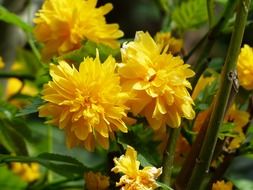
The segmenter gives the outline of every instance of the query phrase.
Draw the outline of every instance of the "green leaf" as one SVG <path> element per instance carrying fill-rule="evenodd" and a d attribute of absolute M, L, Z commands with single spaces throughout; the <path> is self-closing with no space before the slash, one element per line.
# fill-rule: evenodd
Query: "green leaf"
<path fill-rule="evenodd" d="M 195 105 L 195 110 L 197 111 L 201 111 L 205 110 L 210 107 L 211 104 L 214 96 L 216 93 L 218 89 L 219 84 L 219 80 L 216 78 L 215 80 L 208 85 L 199 93 L 197 97 L 194 101 L 196 106 Z"/>
<path fill-rule="evenodd" d="M 2 140 L 8 146 L 5 148 L 9 148 L 10 151 L 15 153 L 18 155 L 28 155 L 28 150 L 27 152 L 26 144 L 22 136 L 14 129 L 5 121 L 4 120 L 0 120 L 0 134 L 1 132 L 0 140 Z"/>
<path fill-rule="evenodd" d="M 129 129 L 128 133 L 119 133 L 118 136 L 118 142 L 122 144 L 123 146 L 128 145 L 129 145 L 135 148 L 137 152 L 143 156 L 146 160 L 144 163 L 144 165 L 148 163 L 151 163 L 151 165 L 157 166 L 161 164 L 161 158 L 157 151 L 157 147 L 159 143 L 159 142 L 152 140 L 153 138 L 153 132 L 151 128 L 147 127 L 143 127 L 143 125 L 139 124 L 140 125 L 131 126 Z"/>
<path fill-rule="evenodd" d="M 62 59 L 74 62 L 75 63 L 79 63 L 83 61 L 85 59 L 83 58 L 88 56 L 92 57 L 96 57 L 96 50 L 100 51 L 99 52 L 100 59 L 101 61 L 105 61 L 109 55 L 111 55 L 116 58 L 120 56 L 120 54 L 119 49 L 113 49 L 108 46 L 101 44 L 97 44 L 93 42 L 89 41 L 88 41 L 84 43 L 84 44 L 80 49 L 72 51 L 73 52 L 68 53 L 57 58 L 58 60 L 62 60 Z"/>
<path fill-rule="evenodd" d="M 40 155 L 37 157 L 20 156 L 0 155 L 0 163 L 18 162 L 22 162 L 27 163 L 36 162 L 40 164 L 58 174 L 67 177 L 72 177 L 83 176 L 84 172 L 88 171 L 89 169 L 79 162 L 73 158 L 67 157 L 64 155 L 55 155 L 47 153 Z"/>
<path fill-rule="evenodd" d="M 196 28 L 207 21 L 208 17 L 206 5 L 206 1 L 204 0 L 188 0 L 188 1 L 181 3 L 182 4 L 178 7 L 176 7 L 172 13 L 172 19 L 175 23 L 177 27 L 186 30 L 184 29 Z"/>
<path fill-rule="evenodd" d="M 20 17 L 19 17 L 15 14 L 10 12 L 2 6 L 0 6 L 0 20 L 2 20 L 3 21 L 14 25 L 17 26 L 22 29 L 26 32 L 32 32 L 32 26 L 29 25 L 21 20 Z"/>
<path fill-rule="evenodd" d="M 225 137 L 235 137 L 238 135 L 236 134 L 238 133 L 234 132 L 235 124 L 230 122 L 226 123 L 223 123 L 220 128 L 218 135 L 218 138 L 222 140 L 224 140 Z"/>
<path fill-rule="evenodd" d="M 161 182 L 157 182 L 157 183 L 162 189 L 163 190 L 172 190 L 174 189 Z"/>
<path fill-rule="evenodd" d="M 42 158 L 48 160 L 54 161 L 65 162 L 70 164 L 79 165 L 81 167 L 83 167 L 83 164 L 76 159 L 70 156 L 57 154 L 51 153 L 43 153 L 37 156 L 40 158 Z"/>
<path fill-rule="evenodd" d="M 38 97 L 34 97 L 32 100 L 32 103 L 28 105 L 17 113 L 16 115 L 17 117 L 22 116 L 28 115 L 34 113 L 38 112 L 38 107 L 40 107 L 43 103 L 43 99 L 42 101 L 41 97 L 37 96 Z"/>
<path fill-rule="evenodd" d="M 233 159 L 232 163 L 230 165 L 225 174 L 225 177 L 233 183 L 238 189 L 243 190 L 252 190 L 253 188 L 253 169 L 252 171 L 253 165 L 253 154 L 249 154 L 251 155 L 247 155 L 239 156 Z"/>
<path fill-rule="evenodd" d="M 24 190 L 26 188 L 27 184 L 26 182 L 22 180 L 19 176 L 16 175 L 12 172 L 6 167 L 4 166 L 5 167 L 0 167 L 0 186 L 2 190 Z"/>

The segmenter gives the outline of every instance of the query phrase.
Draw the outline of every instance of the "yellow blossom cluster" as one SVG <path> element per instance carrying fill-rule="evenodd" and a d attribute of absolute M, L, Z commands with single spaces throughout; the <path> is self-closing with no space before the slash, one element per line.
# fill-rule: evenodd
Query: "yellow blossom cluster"
<path fill-rule="evenodd" d="M 115 185 L 121 187 L 121 190 L 152 190 L 157 188 L 158 184 L 156 183 L 156 179 L 160 176 L 162 172 L 162 168 L 158 168 L 152 167 L 151 166 L 145 167 L 141 170 L 139 169 L 140 165 L 140 163 L 137 159 L 137 153 L 131 146 L 127 146 L 127 149 L 125 155 L 123 155 L 119 158 L 114 158 L 115 166 L 112 170 L 113 172 L 117 173 L 121 173 L 125 174 L 120 178 L 120 181 Z"/>
<path fill-rule="evenodd" d="M 35 163 L 28 164 L 24 163 L 13 162 L 11 165 L 11 168 L 14 173 L 21 177 L 24 181 L 28 182 L 32 182 L 36 180 L 40 177 L 39 164 Z"/>
<path fill-rule="evenodd" d="M 113 47 L 118 47 L 119 43 L 115 40 L 123 36 L 123 32 L 119 30 L 118 24 L 107 24 L 104 16 L 113 9 L 112 4 L 109 3 L 96 9 L 97 0 L 45 0 L 41 10 L 35 15 L 38 16 L 34 19 L 35 27 L 34 33 L 37 40 L 45 44 L 42 53 L 45 58 L 49 58 L 55 55 L 61 54 L 80 48 L 82 41 L 87 39 L 97 43 L 101 43 Z"/>
<path fill-rule="evenodd" d="M 192 119 L 195 117 L 195 113 L 192 107 L 193 101 L 186 88 L 191 88 L 191 85 L 187 79 L 188 78 L 194 76 L 194 72 L 189 68 L 190 66 L 184 63 L 180 57 L 176 57 L 169 53 L 163 52 L 161 48 L 159 47 L 148 33 L 141 32 L 137 32 L 134 42 L 125 43 L 121 50 L 122 62 L 119 66 L 119 73 L 121 78 L 123 89 L 130 92 L 134 98 L 128 102 L 132 112 L 136 115 L 139 114 L 146 117 L 150 125 L 155 131 L 168 125 L 171 127 L 179 127 L 181 123 L 181 117 L 184 117 L 188 119 Z"/>
<path fill-rule="evenodd" d="M 40 108 L 39 115 L 42 117 L 51 117 L 50 123 L 58 125 L 60 129 L 64 129 L 67 137 L 67 144 L 70 148 L 76 145 L 83 145 L 88 150 L 94 150 L 97 143 L 107 150 L 109 146 L 109 138 L 114 138 L 114 132 L 119 130 L 123 132 L 127 132 L 127 128 L 122 119 L 126 116 L 126 108 L 125 103 L 129 95 L 121 90 L 120 79 L 117 73 L 115 73 L 116 63 L 114 58 L 110 56 L 103 64 L 100 61 L 98 53 L 96 58 L 85 58 L 83 62 L 80 65 L 78 70 L 73 66 L 71 67 L 66 61 L 60 61 L 58 66 L 51 64 L 50 69 L 50 74 L 53 80 L 44 86 L 43 95 L 43 99 L 48 102 L 41 107 Z"/>
<path fill-rule="evenodd" d="M 73 65 L 72 67 L 65 61 L 60 61 L 58 65 L 50 65 L 50 73 L 52 80 L 44 88 L 42 97 L 47 103 L 40 108 L 40 117 L 51 117 L 50 123 L 57 125 L 66 132 L 68 146 L 70 147 L 81 144 L 88 150 L 94 150 L 97 144 L 107 149 L 109 146 L 109 139 L 114 137 L 114 132 L 119 130 L 123 132 L 127 132 L 126 124 L 122 121 L 127 119 L 126 111 L 146 117 L 151 127 L 158 132 L 166 131 L 166 125 L 173 127 L 179 127 L 181 120 L 181 116 L 191 120 L 195 115 L 194 111 L 192 107 L 193 101 L 186 88 L 192 87 L 186 78 L 193 76 L 194 72 L 188 68 L 190 66 L 183 63 L 181 57 L 175 57 L 169 53 L 163 52 L 148 33 L 138 32 L 135 41 L 125 44 L 121 50 L 122 56 L 122 63 L 116 64 L 114 58 L 110 57 L 101 65 L 98 55 L 95 60 L 86 57 L 79 67 L 79 72 Z"/>
<path fill-rule="evenodd" d="M 242 48 L 238 58 L 237 68 L 238 74 L 239 82 L 241 86 L 248 90 L 252 90 L 253 88 L 253 48 L 247 45 L 243 45 L 245 46 Z"/>

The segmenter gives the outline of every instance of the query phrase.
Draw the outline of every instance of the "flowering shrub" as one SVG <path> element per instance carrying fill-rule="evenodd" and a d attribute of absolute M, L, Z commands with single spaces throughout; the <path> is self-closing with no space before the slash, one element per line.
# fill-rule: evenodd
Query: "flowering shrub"
<path fill-rule="evenodd" d="M 39 5 L 37 1 L 30 1 L 23 4 L 24 15 L 33 17 L 32 22 L 26 21 L 3 0 L 0 6 L 0 19 L 3 25 L 3 35 L 0 44 L 0 189 L 9 190 L 33 190 L 74 189 L 101 190 L 117 189 L 124 190 L 150 190 L 157 189 L 194 190 L 211 189 L 215 190 L 234 189 L 248 190 L 253 188 L 252 168 L 253 130 L 252 119 L 253 115 L 253 41 L 249 34 L 252 29 L 253 3 L 249 0 L 228 1 L 224 0 L 173 0 L 138 1 L 128 2 L 124 1 L 74 0 L 44 0 Z M 13 0 L 13 6 L 19 6 L 23 2 Z M 16 33 L 9 29 L 16 28 Z"/>

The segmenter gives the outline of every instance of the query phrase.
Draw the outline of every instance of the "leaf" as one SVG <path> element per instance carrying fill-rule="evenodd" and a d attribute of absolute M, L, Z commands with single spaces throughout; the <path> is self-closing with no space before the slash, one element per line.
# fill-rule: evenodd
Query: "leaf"
<path fill-rule="evenodd" d="M 50 126 L 47 125 L 43 123 L 43 120 L 30 120 L 27 124 L 32 132 L 34 138 L 35 136 L 37 141 L 36 143 L 29 144 L 32 149 L 33 155 L 38 155 L 48 151 L 48 129 L 49 127 L 52 132 L 52 140 L 53 148 L 52 153 L 68 156 L 70 156 L 76 159 L 84 165 L 85 167 L 94 169 L 104 165 L 107 160 L 107 154 L 99 154 L 96 152 L 90 152 L 86 151 L 83 147 L 79 147 L 67 148 L 64 136 L 64 131 L 63 131 L 56 127 Z"/>
<path fill-rule="evenodd" d="M 2 20 L 3 21 L 14 25 L 17 26 L 26 32 L 32 32 L 32 26 L 29 25 L 21 20 L 20 17 L 19 17 L 15 14 L 10 12 L 2 6 L 0 6 L 0 20 Z"/>
<path fill-rule="evenodd" d="M 206 2 L 205 0 L 188 0 L 188 1 L 181 3 L 179 7 L 176 7 L 172 13 L 172 19 L 175 23 L 177 27 L 186 30 L 184 29 L 196 28 L 207 21 L 208 17 L 207 11 Z"/>
<path fill-rule="evenodd" d="M 232 162 L 227 170 L 225 174 L 225 177 L 233 183 L 238 189 L 243 190 L 252 190 L 253 188 L 253 169 L 252 171 L 253 165 L 253 154 L 248 154 L 250 155 L 237 156 L 239 157 L 234 158 Z"/>
<path fill-rule="evenodd" d="M 157 183 L 162 189 L 163 190 L 172 190 L 174 189 L 161 182 L 157 182 Z"/>
<path fill-rule="evenodd" d="M 64 155 L 57 155 L 46 153 L 36 157 L 20 156 L 0 155 L 0 163 L 18 162 L 22 162 L 27 163 L 36 162 L 40 164 L 58 174 L 66 177 L 70 177 L 83 176 L 84 172 L 88 171 L 89 169 L 79 162 L 73 158 L 67 157 Z"/>
<path fill-rule="evenodd" d="M 213 98 L 216 93 L 218 89 L 219 83 L 219 81 L 216 76 L 216 79 L 212 82 L 204 87 L 204 89 L 199 93 L 197 97 L 194 101 L 195 105 L 196 105 L 195 108 L 196 111 L 201 111 L 205 110 L 210 107 L 211 104 L 213 100 Z"/>
<path fill-rule="evenodd" d="M 7 147 L 7 148 L 12 149 L 10 150 L 18 155 L 28 155 L 28 150 L 27 152 L 26 144 L 24 140 L 21 135 L 7 123 L 3 120 L 0 120 L 0 127 L 1 139 L 6 143 L 4 144 L 8 144 Z"/>
<path fill-rule="evenodd" d="M 41 97 L 38 96 L 32 99 L 32 103 L 28 105 L 23 109 L 19 111 L 16 115 L 17 117 L 22 116 L 28 115 L 34 113 L 38 112 L 38 107 L 40 107 L 43 103 L 43 99 L 42 101 Z"/>
<path fill-rule="evenodd" d="M 76 159 L 70 156 L 57 154 L 49 153 L 43 153 L 37 156 L 40 158 L 42 158 L 48 160 L 54 161 L 65 162 L 73 164 L 80 165 L 82 168 L 83 166 L 83 164 Z"/>
<path fill-rule="evenodd" d="M 96 57 L 96 48 L 99 52 L 99 56 L 101 61 L 105 61 L 108 56 L 111 55 L 114 57 L 119 57 L 120 55 L 119 49 L 113 49 L 108 46 L 101 44 L 97 44 L 93 42 L 89 41 L 88 41 L 84 43 L 84 44 L 80 49 L 72 51 L 73 52 L 68 53 L 57 58 L 58 60 L 62 60 L 62 59 L 70 61 L 77 63 L 79 63 L 83 61 L 84 57 Z"/>
<path fill-rule="evenodd" d="M 122 144 L 123 146 L 128 145 L 129 145 L 135 148 L 137 152 L 143 156 L 146 160 L 146 162 L 143 162 L 144 164 L 151 163 L 151 165 L 157 166 L 161 164 L 161 160 L 160 156 L 157 151 L 157 147 L 159 143 L 159 142 L 152 140 L 153 138 L 153 132 L 151 128 L 146 128 L 139 124 L 140 125 L 131 126 L 129 129 L 128 133 L 119 133 L 118 136 L 119 137 L 118 142 Z"/>
<path fill-rule="evenodd" d="M 229 123 L 223 123 L 220 128 L 218 135 L 218 138 L 222 140 L 224 140 L 225 137 L 235 137 L 238 135 L 236 134 L 238 133 L 234 132 L 235 124 L 231 122 L 227 122 Z"/>
<path fill-rule="evenodd" d="M 24 190 L 26 188 L 27 184 L 27 183 L 18 176 L 16 175 L 12 172 L 6 167 L 4 166 L 5 167 L 0 167 L 0 186 L 2 190 Z"/>

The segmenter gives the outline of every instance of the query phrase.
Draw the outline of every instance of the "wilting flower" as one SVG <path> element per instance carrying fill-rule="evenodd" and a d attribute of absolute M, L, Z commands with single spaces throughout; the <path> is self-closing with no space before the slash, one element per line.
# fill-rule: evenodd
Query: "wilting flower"
<path fill-rule="evenodd" d="M 50 123 L 58 125 L 60 129 L 64 129 L 67 137 L 67 144 L 70 148 L 81 143 L 87 150 L 94 150 L 96 143 L 97 143 L 106 149 L 109 147 L 109 138 L 114 138 L 114 131 L 118 131 L 127 132 L 127 127 L 121 118 L 126 117 L 125 111 L 127 108 L 124 104 L 128 98 L 128 94 L 121 91 L 120 80 L 119 76 L 115 72 L 116 63 L 114 58 L 110 56 L 103 64 L 101 64 L 98 55 L 95 59 L 87 58 L 80 64 L 79 71 L 64 61 L 60 61 L 58 65 L 50 65 L 50 74 L 53 80 L 44 86 L 42 98 L 48 102 L 40 108 L 39 113 L 40 117 L 51 116 Z"/>
<path fill-rule="evenodd" d="M 85 173 L 84 177 L 85 181 L 85 186 L 87 190 L 108 190 L 110 185 L 109 178 L 109 177 L 103 175 L 99 172 L 97 173 L 91 172 L 87 172 L 89 173 Z"/>
<path fill-rule="evenodd" d="M 128 102 L 132 112 L 136 115 L 139 114 L 146 117 L 150 125 L 153 129 L 157 130 L 161 127 L 165 127 L 166 124 L 172 127 L 179 127 L 181 122 L 181 117 L 184 117 L 188 119 L 194 119 L 195 113 L 192 107 L 193 101 L 186 88 L 191 88 L 191 84 L 187 80 L 187 78 L 192 77 L 195 73 L 189 69 L 189 65 L 183 63 L 183 61 L 180 57 L 176 57 L 161 50 L 161 49 L 155 42 L 148 33 L 141 32 L 137 32 L 136 36 L 134 41 L 124 44 L 121 50 L 122 56 L 122 62 L 119 66 L 119 73 L 122 79 L 122 85 L 124 89 L 131 92 L 135 98 Z"/>
<path fill-rule="evenodd" d="M 240 85 L 244 87 L 244 88 L 248 90 L 252 90 L 253 88 L 253 50 L 250 46 L 246 45 L 244 45 L 243 49 L 242 47 L 238 59 L 237 68 L 239 81 Z"/>
<path fill-rule="evenodd" d="M 176 54 L 180 53 L 181 50 L 183 46 L 183 40 L 181 39 L 177 39 L 173 37 L 172 36 L 170 32 L 158 32 L 155 36 L 155 40 L 159 48 L 163 49 L 167 48 L 167 52 L 169 52 L 173 54 L 173 55 Z"/>
<path fill-rule="evenodd" d="M 126 174 L 121 177 L 119 182 L 115 185 L 118 186 L 122 186 L 120 190 L 152 190 L 157 188 L 158 184 L 156 183 L 156 179 L 160 176 L 162 172 L 162 168 L 149 167 L 145 167 L 141 170 L 139 169 L 140 165 L 140 163 L 137 159 L 137 153 L 131 146 L 127 146 L 127 149 L 125 155 L 123 155 L 119 158 L 114 158 L 115 166 L 112 170 L 113 172 L 117 173 L 121 173 Z"/>
<path fill-rule="evenodd" d="M 35 36 L 39 42 L 44 43 L 43 55 L 48 58 L 55 54 L 60 54 L 65 53 L 72 50 L 80 48 L 82 41 L 87 39 L 97 43 L 101 43 L 113 47 L 118 47 L 119 44 L 116 39 L 123 36 L 123 32 L 119 30 L 118 24 L 107 24 L 104 16 L 112 10 L 113 6 L 109 3 L 96 9 L 97 0 L 46 0 L 43 5 L 41 10 L 35 15 L 38 16 L 34 19 L 35 25 Z"/>
<path fill-rule="evenodd" d="M 218 181 L 212 185 L 212 190 L 232 190 L 233 189 L 233 185 L 230 181 L 226 182 L 225 183 L 223 179 L 222 181 Z"/>
<path fill-rule="evenodd" d="M 28 164 L 24 163 L 20 163 L 14 162 L 11 165 L 11 170 L 16 174 L 21 177 L 24 181 L 31 182 L 35 181 L 36 180 L 40 177 L 39 164 L 35 163 Z"/>

